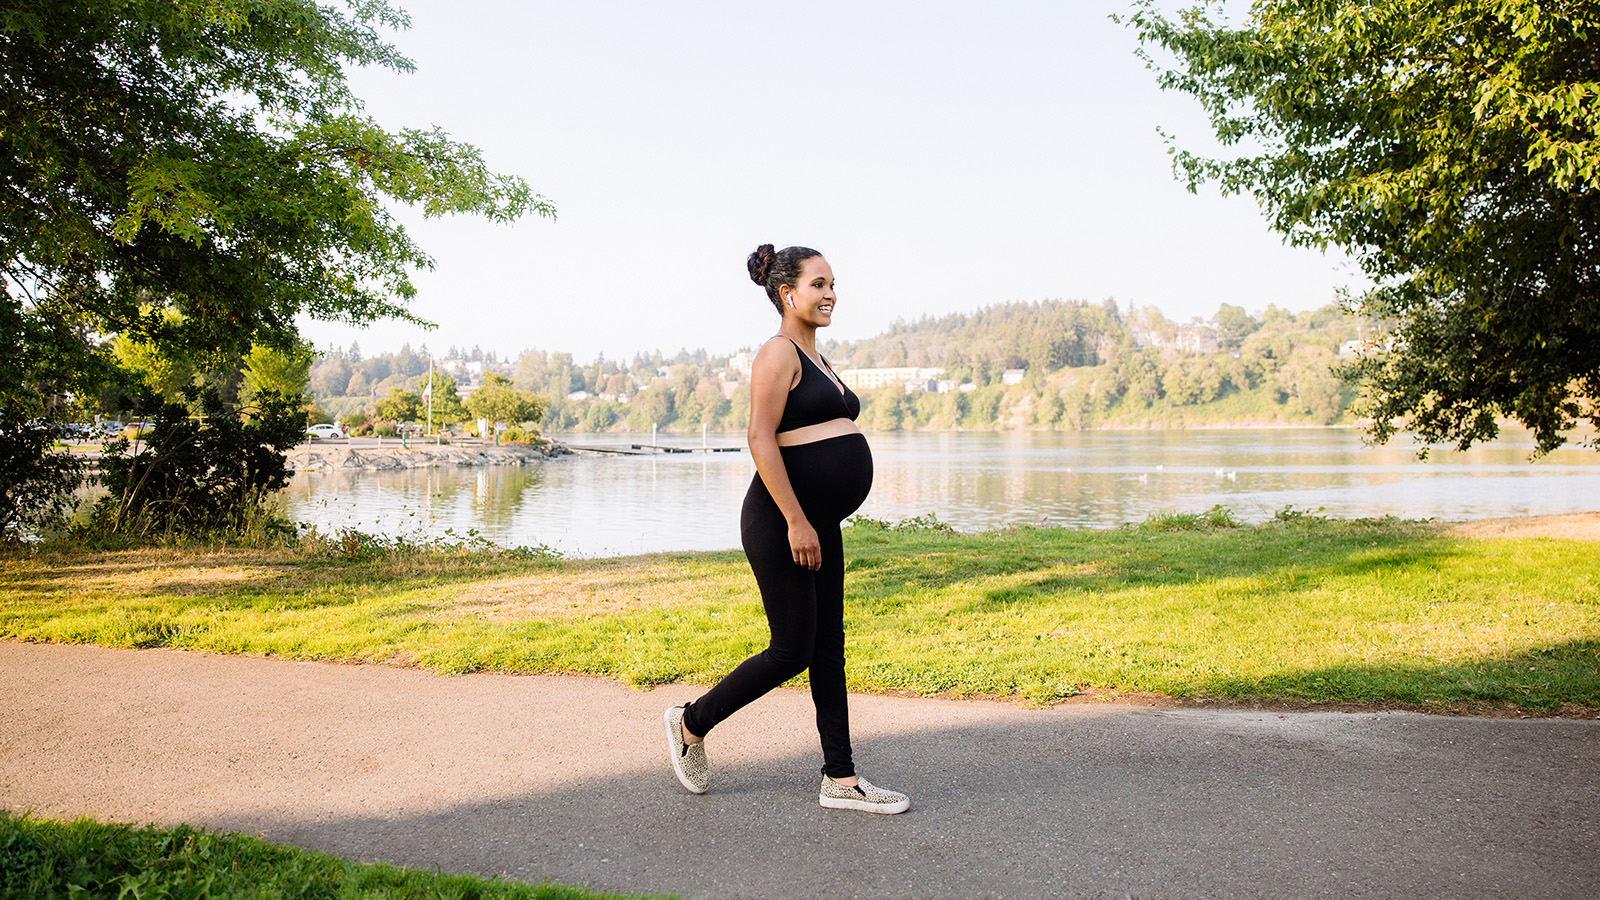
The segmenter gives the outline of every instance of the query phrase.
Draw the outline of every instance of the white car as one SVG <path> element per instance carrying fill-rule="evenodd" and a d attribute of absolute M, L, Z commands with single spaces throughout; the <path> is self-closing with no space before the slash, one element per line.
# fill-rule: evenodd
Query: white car
<path fill-rule="evenodd" d="M 347 436 L 342 427 L 330 424 L 316 424 L 307 428 L 306 437 L 312 439 L 341 439 Z"/>

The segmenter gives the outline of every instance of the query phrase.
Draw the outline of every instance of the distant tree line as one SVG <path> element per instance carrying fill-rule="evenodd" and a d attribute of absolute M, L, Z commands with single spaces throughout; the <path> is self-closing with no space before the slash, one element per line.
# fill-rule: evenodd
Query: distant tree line
<path fill-rule="evenodd" d="M 1226 303 L 1209 322 L 1173 323 L 1152 307 L 1120 309 L 1116 303 L 1050 300 L 993 305 L 971 313 L 898 322 L 882 334 L 857 342 L 824 342 L 822 352 L 839 368 L 914 367 L 943 370 L 933 391 L 895 387 L 864 391 L 862 425 L 874 429 L 1071 429 L 1208 424 L 1331 424 L 1344 420 L 1352 395 L 1337 376 L 1340 347 L 1377 331 L 1330 306 L 1296 315 L 1272 306 L 1258 316 Z M 743 430 L 747 425 L 749 392 L 746 376 L 731 365 L 733 357 L 683 350 L 671 357 L 656 352 L 618 361 L 601 356 L 584 364 L 565 352 L 526 350 L 513 360 L 453 349 L 434 368 L 435 424 L 455 422 L 468 412 L 459 401 L 486 379 L 507 378 L 511 389 L 538 397 L 545 431 Z M 309 374 L 320 410 L 357 422 L 371 416 L 394 421 L 418 421 L 424 410 L 417 404 L 429 372 L 426 355 L 404 346 L 399 353 L 363 358 L 355 346 L 322 353 Z"/>

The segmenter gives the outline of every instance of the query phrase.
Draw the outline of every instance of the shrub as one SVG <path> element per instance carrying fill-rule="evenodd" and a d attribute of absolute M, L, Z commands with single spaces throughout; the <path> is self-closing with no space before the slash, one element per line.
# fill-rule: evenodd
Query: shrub
<path fill-rule="evenodd" d="M 122 540 L 167 537 L 226 537 L 251 531 L 272 532 L 288 528 L 271 508 L 271 496 L 287 483 L 289 475 L 284 453 L 302 440 L 306 420 L 298 397 L 285 397 L 269 389 L 258 393 L 249 419 L 227 408 L 214 387 L 185 389 L 184 396 L 196 410 L 169 402 L 159 411 L 143 448 L 129 455 L 129 444 L 121 439 L 108 443 L 101 467 L 108 494 L 100 500 L 88 529 L 92 536 Z"/>
<path fill-rule="evenodd" d="M 19 413 L 9 412 L 0 416 L 0 539 L 15 539 L 47 528 L 62 526 L 74 507 L 73 492 L 83 480 L 83 463 L 69 454 L 48 452 L 61 435 L 60 425 L 34 420 L 21 420 Z"/>

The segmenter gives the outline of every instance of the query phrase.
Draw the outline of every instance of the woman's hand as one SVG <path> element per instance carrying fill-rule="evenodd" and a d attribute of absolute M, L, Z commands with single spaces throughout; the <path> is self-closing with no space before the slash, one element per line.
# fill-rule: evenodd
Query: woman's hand
<path fill-rule="evenodd" d="M 801 567 L 814 571 L 819 570 L 821 565 L 820 541 L 815 530 L 805 518 L 790 522 L 788 529 L 788 538 L 794 562 Z"/>

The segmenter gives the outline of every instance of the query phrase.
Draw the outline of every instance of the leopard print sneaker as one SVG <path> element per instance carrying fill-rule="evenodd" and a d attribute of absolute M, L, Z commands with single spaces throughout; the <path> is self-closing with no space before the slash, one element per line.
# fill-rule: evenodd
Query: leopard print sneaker
<path fill-rule="evenodd" d="M 683 738 L 683 720 L 687 706 L 675 706 L 667 709 L 664 715 L 664 721 L 670 761 L 675 775 L 686 789 L 695 794 L 705 794 L 709 785 L 709 771 L 704 742 L 688 745 Z"/>
<path fill-rule="evenodd" d="M 854 787 L 845 786 L 824 775 L 819 794 L 819 803 L 823 808 L 848 809 L 883 814 L 899 814 L 909 809 L 909 800 L 906 795 L 875 786 L 863 778 L 858 778 L 859 784 Z"/>

